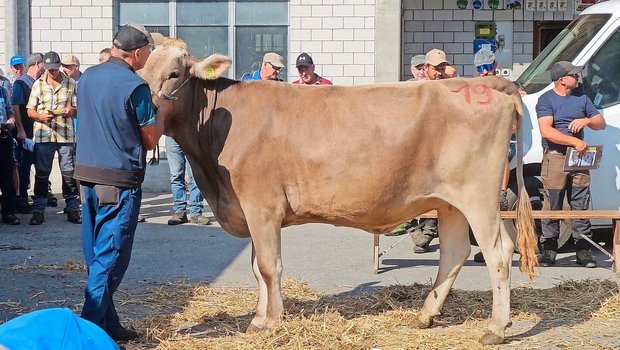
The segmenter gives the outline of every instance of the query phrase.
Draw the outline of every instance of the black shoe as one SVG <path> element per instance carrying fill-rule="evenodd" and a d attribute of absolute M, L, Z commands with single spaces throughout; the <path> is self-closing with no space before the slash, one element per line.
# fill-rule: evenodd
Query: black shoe
<path fill-rule="evenodd" d="M 115 341 L 120 342 L 125 342 L 135 340 L 139 338 L 140 336 L 137 332 L 133 330 L 127 329 L 122 326 L 112 331 L 107 331 L 108 335 Z"/>
<path fill-rule="evenodd" d="M 9 213 L 11 214 L 6 214 L 2 215 L 2 223 L 10 225 L 19 225 L 20 223 L 20 219 L 13 213 Z"/>
<path fill-rule="evenodd" d="M 594 268 L 598 265 L 596 261 L 593 257 L 591 252 L 588 248 L 584 250 L 578 250 L 576 253 L 576 262 L 580 265 L 587 268 Z"/>
<path fill-rule="evenodd" d="M 24 214 L 31 214 L 32 212 L 32 206 L 28 203 L 28 199 L 26 198 L 20 198 L 19 200 L 18 198 L 16 209 L 17 213 Z"/>
<path fill-rule="evenodd" d="M 67 221 L 71 223 L 77 224 L 81 224 L 82 222 L 81 218 L 80 213 L 79 211 L 69 211 L 68 209 L 67 214 Z"/>
<path fill-rule="evenodd" d="M 52 207 L 56 207 L 58 206 L 58 202 L 56 197 L 50 192 L 48 192 L 47 199 L 47 206 Z"/>
<path fill-rule="evenodd" d="M 173 214 L 171 218 L 167 221 L 168 225 L 177 225 L 181 224 L 186 223 L 189 221 L 187 217 L 186 213 L 182 212 L 184 213 L 177 213 Z"/>
<path fill-rule="evenodd" d="M 146 222 L 146 217 L 141 214 L 140 215 L 139 213 L 137 222 L 140 223 Z"/>
<path fill-rule="evenodd" d="M 556 260 L 557 255 L 557 251 L 555 250 L 547 249 L 543 249 L 539 261 L 540 266 L 543 267 L 548 267 L 554 265 Z"/>
<path fill-rule="evenodd" d="M 41 225 L 44 221 L 44 214 L 41 212 L 37 212 L 33 213 L 32 217 L 30 220 L 29 224 L 32 225 Z"/>
<path fill-rule="evenodd" d="M 475 254 L 473 258 L 474 262 L 481 263 L 485 263 L 485 260 L 483 255 L 482 252 L 479 252 Z"/>

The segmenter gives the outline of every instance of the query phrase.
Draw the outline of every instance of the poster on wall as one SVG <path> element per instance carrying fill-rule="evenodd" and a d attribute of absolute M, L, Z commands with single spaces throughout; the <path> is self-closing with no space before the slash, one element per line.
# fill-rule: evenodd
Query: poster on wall
<path fill-rule="evenodd" d="M 547 0 L 537 0 L 536 3 L 536 10 L 539 11 L 546 11 L 547 7 Z"/>
<path fill-rule="evenodd" d="M 536 1 L 534 0 L 526 0 L 525 3 L 525 10 L 528 11 L 535 11 L 536 7 Z"/>
<path fill-rule="evenodd" d="M 506 0 L 506 9 L 518 10 L 522 9 L 521 1 L 519 0 Z"/>
<path fill-rule="evenodd" d="M 594 0 L 575 0 L 574 9 L 574 13 L 577 14 L 589 7 L 595 4 L 596 1 Z"/>
<path fill-rule="evenodd" d="M 551 11 L 558 11 L 557 5 L 557 1 L 555 0 L 548 0 L 547 5 L 548 10 Z"/>
<path fill-rule="evenodd" d="M 563 0 L 559 0 L 561 1 L 558 1 L 558 11 L 566 11 L 567 9 L 567 1 Z"/>

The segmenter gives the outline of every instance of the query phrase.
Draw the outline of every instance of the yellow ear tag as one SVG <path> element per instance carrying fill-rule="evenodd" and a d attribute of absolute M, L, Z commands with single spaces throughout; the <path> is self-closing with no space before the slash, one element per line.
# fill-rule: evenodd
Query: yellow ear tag
<path fill-rule="evenodd" d="M 214 68 L 210 66 L 205 69 L 205 74 L 207 79 L 214 79 L 216 78 L 216 74 Z"/>

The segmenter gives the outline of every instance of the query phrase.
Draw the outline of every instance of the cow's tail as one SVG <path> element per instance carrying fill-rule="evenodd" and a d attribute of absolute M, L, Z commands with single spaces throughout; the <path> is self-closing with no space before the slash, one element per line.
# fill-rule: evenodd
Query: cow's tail
<path fill-rule="evenodd" d="M 519 93 L 516 91 L 510 94 L 515 102 L 515 116 L 517 119 L 517 167 L 516 171 L 518 188 L 520 193 L 518 195 L 517 220 L 517 243 L 520 254 L 520 271 L 531 279 L 535 278 L 534 269 L 538 264 L 536 253 L 537 237 L 534 228 L 534 223 L 532 215 L 532 209 L 528 194 L 524 184 L 523 171 L 523 122 L 524 116 L 522 102 Z"/>

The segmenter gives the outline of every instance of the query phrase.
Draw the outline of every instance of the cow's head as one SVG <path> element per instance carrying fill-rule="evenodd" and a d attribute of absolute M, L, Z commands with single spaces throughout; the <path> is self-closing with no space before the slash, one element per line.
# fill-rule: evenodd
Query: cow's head
<path fill-rule="evenodd" d="M 231 63 L 230 58 L 218 54 L 214 54 L 202 60 L 198 60 L 188 54 L 186 43 L 179 39 L 167 38 L 152 52 L 144 67 L 138 72 L 141 77 L 147 81 L 154 96 L 160 92 L 171 97 L 176 94 L 176 90 L 192 78 L 195 77 L 205 80 L 209 80 L 218 78 L 227 70 Z"/>

